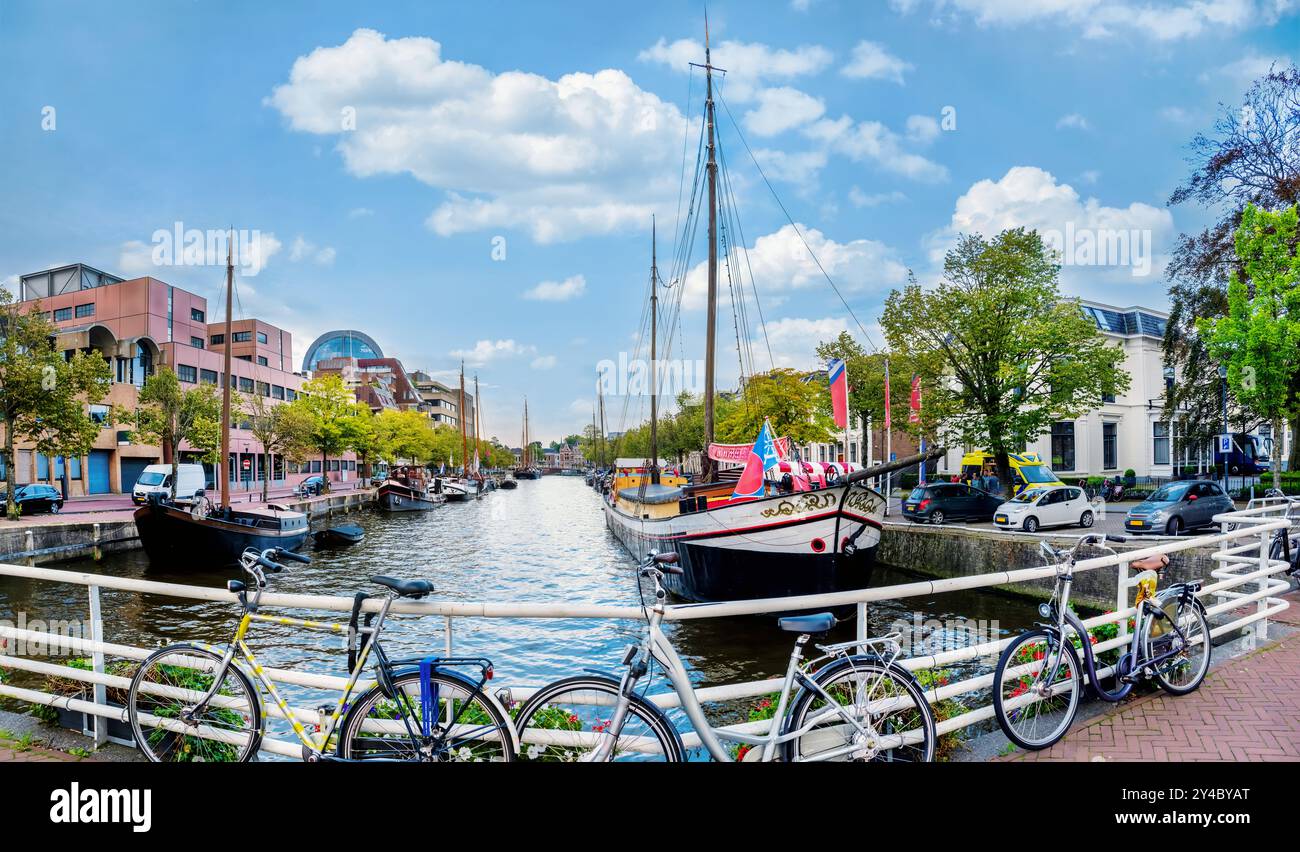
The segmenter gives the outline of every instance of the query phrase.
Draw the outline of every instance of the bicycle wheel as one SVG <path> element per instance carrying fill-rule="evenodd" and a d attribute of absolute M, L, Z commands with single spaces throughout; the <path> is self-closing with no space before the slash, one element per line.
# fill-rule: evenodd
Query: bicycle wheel
<path fill-rule="evenodd" d="M 430 718 L 430 735 L 424 736 L 420 672 L 413 671 L 393 676 L 391 694 L 377 683 L 354 703 L 338 729 L 337 755 L 341 758 L 358 761 L 373 760 L 411 762 L 509 762 L 515 758 L 509 722 L 496 703 L 485 696 L 474 682 L 446 670 L 436 670 L 430 673 L 431 707 L 436 711 L 436 718 Z"/>
<path fill-rule="evenodd" d="M 247 762 L 256 755 L 262 737 L 260 700 L 253 684 L 246 674 L 232 663 L 227 667 L 212 699 L 200 713 L 194 708 L 212 688 L 223 657 L 213 652 L 188 643 L 163 647 L 146 658 L 132 680 L 127 701 L 129 719 L 137 745 L 148 761 L 155 762 Z"/>
<path fill-rule="evenodd" d="M 1043 629 L 1025 632 L 1003 651 L 994 676 L 993 691 L 995 713 L 1002 730 L 1013 743 L 1025 749 L 1038 750 L 1051 746 L 1067 732 L 1077 711 L 1083 680 L 1077 653 L 1068 641 L 1062 648 L 1058 639 Z M 1058 648 L 1062 650 L 1060 664 L 1051 683 L 1045 682 L 1052 675 L 1046 669 L 1056 657 Z M 1020 704 L 1017 700 L 1034 694 L 1042 696 L 1040 700 Z M 1008 707 L 1015 700 L 1016 707 Z"/>
<path fill-rule="evenodd" d="M 1152 616 L 1145 619 L 1140 644 L 1146 659 L 1154 659 L 1179 647 L 1179 653 L 1154 668 L 1153 672 L 1156 682 L 1166 691 L 1175 695 L 1184 695 L 1196 690 L 1202 683 L 1208 671 L 1212 653 L 1210 627 L 1203 609 L 1198 603 L 1175 598 L 1163 605 L 1164 610 L 1171 620 L 1176 623 L 1186 640 L 1185 645 L 1168 621 Z"/>
<path fill-rule="evenodd" d="M 577 762 L 588 758 L 605 739 L 613 735 L 607 729 L 620 698 L 619 681 L 592 676 L 576 676 L 551 683 L 536 693 L 521 707 L 515 722 L 521 739 L 520 757 L 525 760 L 543 762 Z M 627 717 L 608 759 L 612 761 L 648 761 L 679 762 L 684 759 L 684 749 L 675 727 L 659 708 L 637 695 L 630 698 Z"/>
<path fill-rule="evenodd" d="M 790 709 L 786 731 L 798 731 L 809 725 L 809 730 L 781 746 L 784 761 L 853 760 L 875 762 L 929 762 L 933 760 L 937 737 L 932 711 L 920 686 L 908 671 L 872 658 L 855 656 L 832 662 L 814 674 L 813 681 L 840 705 L 848 710 L 854 721 L 868 730 L 866 737 L 819 693 L 808 689 L 801 690 Z"/>

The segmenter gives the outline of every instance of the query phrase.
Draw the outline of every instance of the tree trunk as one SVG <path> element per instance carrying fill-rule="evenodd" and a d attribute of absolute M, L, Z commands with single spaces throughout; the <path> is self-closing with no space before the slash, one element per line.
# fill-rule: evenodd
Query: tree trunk
<path fill-rule="evenodd" d="M 1009 500 L 1014 494 L 1014 485 L 1007 451 L 1000 441 L 993 444 L 991 448 L 995 458 L 999 482 L 1003 490 L 1004 496 Z"/>
<path fill-rule="evenodd" d="M 330 482 L 328 474 L 328 455 L 326 451 L 322 449 L 322 493 L 327 493 L 330 489 Z"/>
<path fill-rule="evenodd" d="M 1280 455 L 1276 450 L 1281 448 L 1277 447 L 1271 455 L 1271 459 L 1272 488 L 1277 489 L 1281 489 Z M 1271 425 L 1271 434 L 1274 438 L 1275 443 L 1278 442 L 1283 434 L 1283 419 L 1279 416 L 1275 416 Z"/>
<path fill-rule="evenodd" d="M 173 503 L 176 501 L 178 488 L 179 468 L 179 456 L 176 446 L 176 442 L 170 439 L 164 439 L 163 444 L 163 448 L 164 456 L 170 456 L 171 468 L 171 499 Z"/>
<path fill-rule="evenodd" d="M 269 485 L 272 473 L 272 463 L 271 453 L 268 451 L 264 453 L 265 461 L 262 496 L 264 504 L 267 501 L 269 492 Z"/>

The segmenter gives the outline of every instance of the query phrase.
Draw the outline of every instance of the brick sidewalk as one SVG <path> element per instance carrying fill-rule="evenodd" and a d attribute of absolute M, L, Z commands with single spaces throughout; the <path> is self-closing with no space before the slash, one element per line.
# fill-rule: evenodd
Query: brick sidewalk
<path fill-rule="evenodd" d="M 83 759 L 63 752 L 32 746 L 22 750 L 11 748 L 4 742 L 0 742 L 0 762 L 77 762 Z"/>
<path fill-rule="evenodd" d="M 1121 704 L 1117 709 L 1076 727 L 1060 742 L 1045 751 L 1016 753 L 1005 759 L 1036 761 L 1300 761 L 1300 633 L 1296 633 L 1260 651 L 1228 661 L 1211 671 L 1200 689 L 1184 697 L 1170 696 L 1161 691 Z M 1285 596 L 1292 606 L 1276 620 L 1300 626 L 1300 592 Z"/>

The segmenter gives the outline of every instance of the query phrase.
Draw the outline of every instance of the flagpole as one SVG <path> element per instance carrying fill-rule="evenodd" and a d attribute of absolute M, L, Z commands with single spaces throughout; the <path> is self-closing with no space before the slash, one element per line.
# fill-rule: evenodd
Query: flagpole
<path fill-rule="evenodd" d="M 885 408 L 884 422 L 885 440 L 885 457 L 884 462 L 887 464 L 892 461 L 892 415 L 890 409 L 890 381 L 888 356 L 884 360 Z M 885 484 L 884 495 L 886 499 L 883 513 L 886 518 L 889 514 L 890 488 L 892 471 L 887 471 L 885 475 Z"/>

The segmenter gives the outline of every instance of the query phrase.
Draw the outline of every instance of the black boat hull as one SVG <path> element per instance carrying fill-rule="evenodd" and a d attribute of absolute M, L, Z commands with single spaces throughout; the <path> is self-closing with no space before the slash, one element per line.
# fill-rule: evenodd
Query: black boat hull
<path fill-rule="evenodd" d="M 275 547 L 294 552 L 301 547 L 309 535 L 306 516 L 302 516 L 301 525 L 295 520 L 292 528 L 276 530 L 254 527 L 213 517 L 196 519 L 186 510 L 164 505 L 149 505 L 136 510 L 134 514 L 138 535 L 151 563 L 170 568 L 206 569 L 236 564 L 241 554 L 250 547 L 260 551 Z"/>
<path fill-rule="evenodd" d="M 377 501 L 380 509 L 390 512 L 408 512 L 425 511 L 437 508 L 442 501 L 433 498 L 426 494 L 421 494 L 412 489 L 402 486 L 397 486 L 390 483 L 386 483 L 377 490 Z"/>
<path fill-rule="evenodd" d="M 318 545 L 349 545 L 361 542 L 364 537 L 364 531 L 361 527 L 353 526 L 335 527 L 317 531 L 312 535 Z"/>

